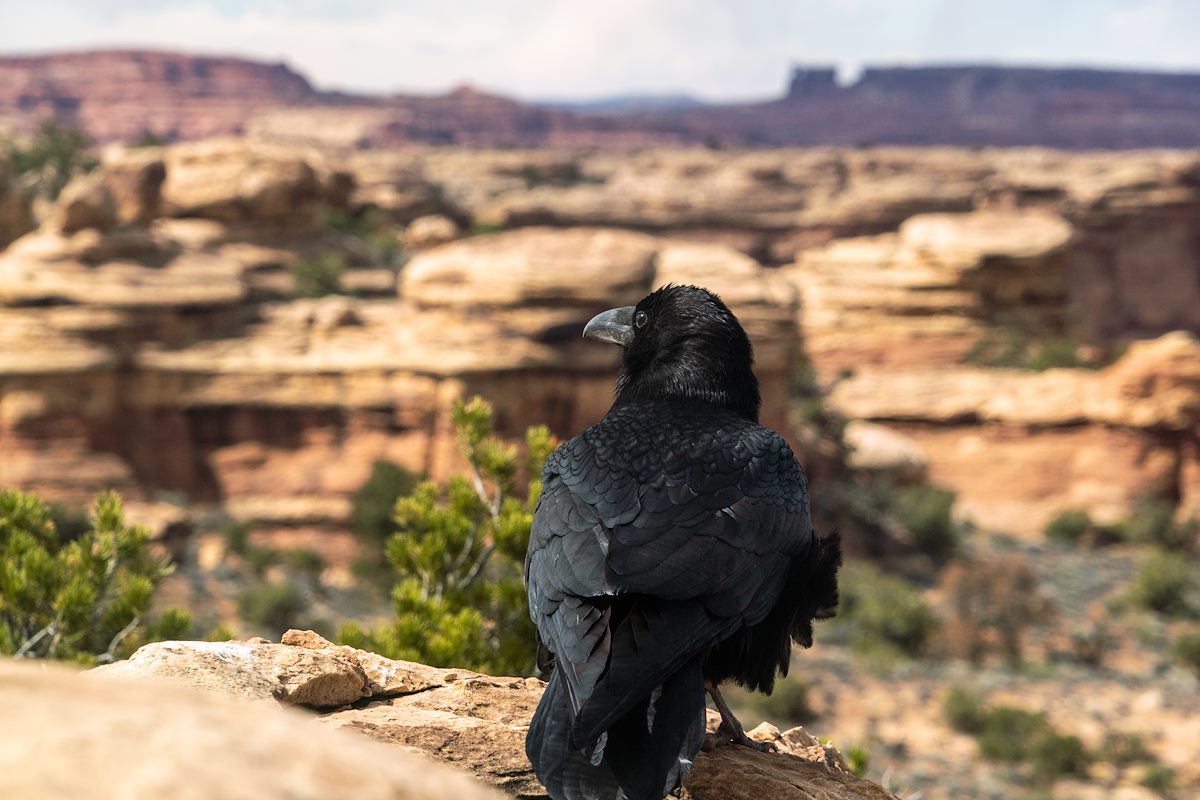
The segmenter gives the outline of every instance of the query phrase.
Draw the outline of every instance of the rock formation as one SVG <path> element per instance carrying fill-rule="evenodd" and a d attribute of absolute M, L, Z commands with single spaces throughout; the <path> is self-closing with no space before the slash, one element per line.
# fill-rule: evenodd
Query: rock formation
<path fill-rule="evenodd" d="M 129 800 L 243 798 L 266 800 L 322 800 L 332 797 L 353 797 L 365 800 L 498 800 L 503 795 L 458 772 L 402 748 L 385 746 L 322 724 L 297 711 L 278 708 L 274 702 L 247 703 L 245 698 L 225 698 L 221 682 L 205 686 L 203 667 L 192 673 L 196 681 L 175 681 L 201 685 L 205 693 L 157 680 L 124 680 L 79 674 L 64 666 L 4 659 L 0 663 L 0 796 L 25 800 L 73 800 L 80 797 L 121 797 Z M 266 684 L 268 679 L 249 674 L 248 678 Z M 235 653 L 237 645 L 220 645 Z"/>
<path fill-rule="evenodd" d="M 315 711 L 322 725 L 355 732 L 396 747 L 395 751 L 420 751 L 510 795 L 528 798 L 545 797 L 524 754 L 524 735 L 545 683 L 533 678 L 498 678 L 463 670 L 439 669 L 382 657 L 346 646 L 336 646 L 310 631 L 288 631 L 279 645 L 256 639 L 245 642 L 166 642 L 144 646 L 129 660 L 98 668 L 80 680 L 89 694 L 101 681 L 128 680 L 144 686 L 164 681 L 231 697 L 271 721 L 279 712 L 258 708 L 282 705 Z M 885 799 L 893 796 L 878 786 L 850 775 L 839 753 L 800 728 L 782 732 L 764 723 L 752 735 L 778 744 L 781 753 L 765 754 L 731 746 L 700 754 L 684 788 L 692 800 L 769 797 L 785 800 L 816 797 Z M 429 783 L 439 780 L 443 771 L 429 768 Z M 306 747 L 326 740 L 314 736 Z M 720 719 L 711 711 L 713 728 Z M 363 753 L 377 753 L 365 744 Z M 392 773 L 374 776 L 381 781 Z"/>
<path fill-rule="evenodd" d="M 798 357 L 805 354 L 841 412 L 872 425 L 876 460 L 957 488 L 962 511 L 984 527 L 1031 534 L 1061 509 L 1079 504 L 1105 520 L 1123 516 L 1144 496 L 1172 499 L 1186 511 L 1200 508 L 1200 467 L 1186 338 L 1137 345 L 1176 330 L 1200 332 L 1200 247 L 1192 222 L 1200 209 L 1200 163 L 1192 152 L 1070 155 L 1040 151 L 911 150 L 729 152 L 652 150 L 629 156 L 551 151 L 404 150 L 338 154 L 238 140 L 107 151 L 98 171 L 74 180 L 38 226 L 0 252 L 0 485 L 37 488 L 53 501 L 83 502 L 102 488 L 117 488 L 140 510 L 165 492 L 179 503 L 217 503 L 230 515 L 261 523 L 343 530 L 351 496 L 379 458 L 439 476 L 459 465 L 448 412 L 455 398 L 481 393 L 495 402 L 502 434 L 544 421 L 564 437 L 600 418 L 610 401 L 616 353 L 581 342 L 576 335 L 591 314 L 669 281 L 700 283 L 721 292 L 743 319 L 755 343 L 766 420 L 799 442 L 799 422 L 789 415 L 788 386 Z M 981 341 L 1010 332 L 1063 339 L 1103 361 L 1129 349 L 1108 371 L 1013 372 L 964 363 Z M 344 265 L 341 298 L 295 299 L 292 269 L 326 257 Z M 340 220 L 375 219 L 385 240 L 412 244 L 411 260 L 387 262 Z M 1043 476 L 1021 467 L 1032 460 L 1049 465 Z M 27 226 L 19 200 L 13 232 Z"/>
<path fill-rule="evenodd" d="M 0 57 L 0 119 L 28 132 L 45 117 L 58 117 L 100 140 L 135 141 L 148 133 L 173 140 L 243 133 L 289 142 L 343 147 L 390 146 L 415 143 L 478 146 L 601 146 L 622 148 L 671 145 L 778 146 L 897 144 L 909 145 L 1044 146 L 1084 149 L 1194 146 L 1200 131 L 1200 75 L 1073 69 L 1043 69 L 982 66 L 867 68 L 855 84 L 839 87 L 830 68 L 797 67 L 787 94 L 776 100 L 719 105 L 695 103 L 659 108 L 609 108 L 594 114 L 524 103 L 463 87 L 441 96 L 367 96 L 315 91 L 304 78 L 284 65 L 230 58 L 147 51 L 107 51 Z"/>

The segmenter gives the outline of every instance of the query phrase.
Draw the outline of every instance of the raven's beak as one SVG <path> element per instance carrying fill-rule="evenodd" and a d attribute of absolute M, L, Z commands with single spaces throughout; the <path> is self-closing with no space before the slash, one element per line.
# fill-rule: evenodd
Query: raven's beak
<path fill-rule="evenodd" d="M 605 311 L 592 318 L 585 327 L 583 333 L 584 337 L 612 343 L 625 347 L 631 343 L 634 337 L 634 330 L 632 326 L 635 308 L 630 306 L 616 308 Z"/>

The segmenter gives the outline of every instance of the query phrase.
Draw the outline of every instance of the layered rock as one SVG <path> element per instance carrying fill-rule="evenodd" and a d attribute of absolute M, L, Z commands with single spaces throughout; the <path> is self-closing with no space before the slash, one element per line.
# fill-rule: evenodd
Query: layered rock
<path fill-rule="evenodd" d="M 274 702 L 248 703 L 234 692 L 221 691 L 237 684 L 199 667 L 189 674 L 198 681 L 176 681 L 207 689 L 202 692 L 173 685 L 167 680 L 123 680 L 113 677 L 82 676 L 66 667 L 0 659 L 0 701 L 6 710 L 0 724 L 0 795 L 31 800 L 68 800 L 82 796 L 115 797 L 143 800 L 168 796 L 188 800 L 218 797 L 253 797 L 265 800 L 304 800 L 342 796 L 375 800 L 494 799 L 503 796 L 467 776 L 405 749 L 386 746 L 334 729 L 296 711 L 278 708 Z M 266 684 L 267 680 L 246 670 L 239 673 Z M 211 685 L 204 685 L 204 678 L 217 678 Z"/>
<path fill-rule="evenodd" d="M 167 642 L 144 646 L 130 660 L 94 669 L 85 683 L 126 679 L 141 683 L 165 681 L 235 698 L 255 708 L 280 704 L 323 712 L 317 719 L 324 725 L 361 734 L 406 751 L 418 750 L 510 795 L 533 798 L 546 797 L 524 753 L 524 735 L 545 683 L 533 678 L 498 678 L 458 669 L 438 669 L 414 663 L 385 659 L 375 654 L 332 644 L 310 631 L 288 631 L 279 645 L 260 640 L 221 643 Z M 694 800 L 771 796 L 775 798 L 889 798 L 893 796 L 875 784 L 851 776 L 838 752 L 799 728 L 782 733 L 765 724 L 751 734 L 761 740 L 774 741 L 782 752 L 767 754 L 733 746 L 699 754 L 684 787 Z M 438 778 L 442 771 L 430 769 L 430 780 Z M 710 727 L 720 721 L 711 711 Z"/>

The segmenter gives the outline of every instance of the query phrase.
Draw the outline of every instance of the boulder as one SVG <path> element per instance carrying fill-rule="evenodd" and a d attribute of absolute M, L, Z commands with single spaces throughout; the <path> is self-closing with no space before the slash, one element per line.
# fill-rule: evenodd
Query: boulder
<path fill-rule="evenodd" d="M 156 680 L 128 680 L 94 673 L 84 677 L 64 666 L 0 659 L 0 796 L 30 800 L 73 800 L 80 797 L 118 797 L 130 800 L 238 798 L 261 800 L 321 800 L 332 797 L 353 797 L 362 800 L 498 800 L 501 794 L 411 751 L 384 745 L 335 729 L 299 712 L 222 697 L 216 690 L 204 693 Z"/>
<path fill-rule="evenodd" d="M 426 249 L 451 242 L 460 237 L 461 232 L 456 222 L 447 216 L 439 214 L 421 216 L 412 221 L 404 232 L 403 237 L 405 245 L 414 249 Z"/>
<path fill-rule="evenodd" d="M 392 746 L 398 754 L 418 749 L 509 794 L 527 798 L 546 797 L 524 753 L 524 737 L 545 683 L 533 678 L 493 677 L 464 670 L 435 668 L 410 662 L 395 661 L 345 646 L 334 645 L 311 631 L 288 631 L 279 645 L 260 640 L 221 643 L 167 642 L 144 646 L 128 661 L 93 669 L 84 683 L 89 688 L 116 678 L 134 679 L 147 686 L 166 681 L 247 702 L 267 719 L 273 712 L 260 706 L 278 703 L 324 710 L 318 719 L 324 726 L 355 731 Z M 799 728 L 783 733 L 765 724 L 751 733 L 756 739 L 774 741 L 781 752 L 768 754 L 731 746 L 700 754 L 685 786 L 692 800 L 769 797 L 778 800 L 824 797 L 834 800 L 867 798 L 882 800 L 893 796 L 880 787 L 849 774 L 840 755 Z M 711 711 L 709 725 L 714 728 L 719 720 Z M 225 699 L 217 698 L 213 706 L 220 708 Z"/>
<path fill-rule="evenodd" d="M 119 149 L 105 154 L 102 169 L 105 183 L 115 203 L 117 219 L 122 223 L 146 223 L 158 216 L 161 205 L 162 185 L 166 176 L 163 152 L 160 148 Z"/>
<path fill-rule="evenodd" d="M 88 174 L 77 176 L 66 185 L 57 199 L 54 211 L 55 224 L 63 232 L 68 234 L 88 228 L 104 230 L 113 226 L 117 220 L 117 207 L 102 173 L 93 172 Z"/>
<path fill-rule="evenodd" d="M 845 426 L 844 441 L 850 449 L 848 464 L 852 467 L 872 472 L 886 473 L 901 482 L 917 482 L 925 477 L 928 466 L 928 459 L 920 447 L 911 438 L 885 426 L 853 419 Z"/>
<path fill-rule="evenodd" d="M 420 254 L 410 261 L 401 276 L 400 295 L 420 305 L 485 308 L 543 305 L 583 307 L 596 310 L 635 303 L 647 293 L 654 277 L 653 258 L 659 244 L 653 237 L 622 230 L 530 228 L 462 240 Z"/>
<path fill-rule="evenodd" d="M 169 148 L 166 159 L 166 178 L 162 188 L 164 213 L 177 217 L 199 217 L 230 222 L 264 222 L 281 223 L 308 230 L 314 226 L 316 209 L 323 198 L 323 188 L 313 167 L 298 153 L 281 148 L 253 147 L 241 142 L 225 140 L 215 140 Z"/>

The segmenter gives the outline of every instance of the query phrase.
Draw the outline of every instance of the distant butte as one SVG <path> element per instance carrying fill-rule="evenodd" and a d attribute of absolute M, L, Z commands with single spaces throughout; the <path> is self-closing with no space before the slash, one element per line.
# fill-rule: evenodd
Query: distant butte
<path fill-rule="evenodd" d="M 286 64 L 152 51 L 121 50 L 0 57 L 0 131 L 30 132 L 44 119 L 52 116 L 82 129 L 98 141 L 133 141 L 149 133 L 172 141 L 235 134 L 341 146 L 372 147 L 418 143 L 475 146 L 585 146 L 614 147 L 678 145 L 738 146 L 875 145 L 1043 146 L 1070 149 L 1120 149 L 1200 146 L 1200 75 L 1084 69 L 975 66 L 869 67 L 853 85 L 838 85 L 832 67 L 796 66 L 787 92 L 777 100 L 716 105 L 704 103 L 536 105 L 488 94 L 466 84 L 440 96 L 399 95 L 377 96 L 319 91 Z"/>

